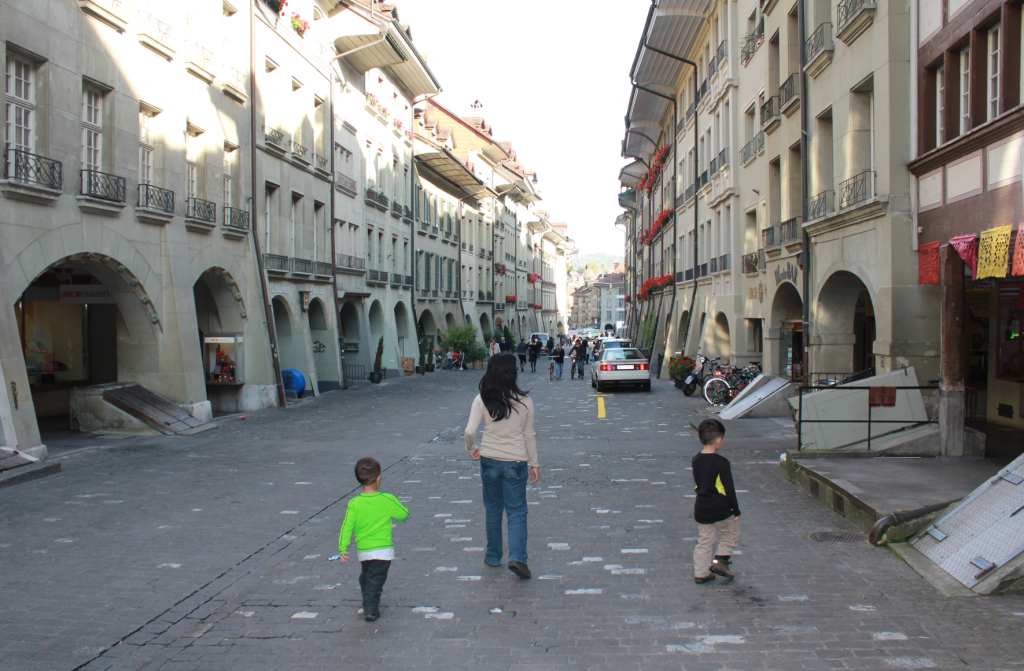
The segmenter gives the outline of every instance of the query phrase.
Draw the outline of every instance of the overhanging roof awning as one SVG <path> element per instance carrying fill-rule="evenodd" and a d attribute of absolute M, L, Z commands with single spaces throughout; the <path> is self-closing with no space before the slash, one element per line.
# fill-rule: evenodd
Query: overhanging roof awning
<path fill-rule="evenodd" d="M 633 188 L 637 186 L 639 179 L 646 171 L 644 164 L 638 160 L 635 160 L 626 165 L 620 170 L 619 179 L 621 184 Z"/>
<path fill-rule="evenodd" d="M 430 146 L 426 151 L 419 152 L 415 156 L 418 166 L 428 178 L 433 175 L 454 186 L 465 194 L 465 197 L 481 198 L 489 196 L 499 196 L 473 173 L 446 148 L 434 145 Z M 416 140 L 422 141 L 420 137 Z"/>
<path fill-rule="evenodd" d="M 362 73 L 377 67 L 384 70 L 389 76 L 402 84 L 414 97 L 441 92 L 441 86 L 401 27 L 391 19 L 381 25 L 352 11 L 348 11 L 332 20 L 331 28 L 342 34 L 334 38 L 335 48 L 341 53 L 366 46 L 344 58 L 350 65 Z"/>

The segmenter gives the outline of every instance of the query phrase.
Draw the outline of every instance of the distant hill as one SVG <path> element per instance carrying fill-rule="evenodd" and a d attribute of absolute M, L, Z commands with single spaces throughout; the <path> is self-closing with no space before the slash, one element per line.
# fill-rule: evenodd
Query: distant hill
<path fill-rule="evenodd" d="M 600 269 L 610 269 L 615 262 L 623 262 L 624 256 L 606 253 L 596 253 L 594 254 L 578 255 L 572 259 L 571 265 L 573 269 L 581 270 L 593 263 Z"/>

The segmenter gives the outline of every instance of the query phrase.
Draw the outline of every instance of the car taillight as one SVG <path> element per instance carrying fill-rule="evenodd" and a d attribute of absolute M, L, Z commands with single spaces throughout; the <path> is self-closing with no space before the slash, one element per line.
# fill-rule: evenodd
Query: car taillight
<path fill-rule="evenodd" d="M 646 364 L 640 364 L 638 365 L 637 366 L 637 370 L 648 370 L 650 365 Z"/>
<path fill-rule="evenodd" d="M 605 371 L 609 371 L 614 370 L 614 365 L 603 364 L 600 366 L 600 370 Z"/>

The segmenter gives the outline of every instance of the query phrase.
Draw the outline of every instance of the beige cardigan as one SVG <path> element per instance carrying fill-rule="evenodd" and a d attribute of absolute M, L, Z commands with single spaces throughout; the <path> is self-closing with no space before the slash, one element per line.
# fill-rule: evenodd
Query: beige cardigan
<path fill-rule="evenodd" d="M 484 424 L 484 434 L 480 448 L 480 456 L 501 461 L 526 461 L 532 467 L 539 467 L 534 426 L 535 411 L 532 399 L 528 396 L 521 399 L 521 405 L 514 405 L 514 412 L 504 420 L 496 421 L 492 418 L 480 396 L 478 394 L 473 401 L 470 415 L 465 434 L 466 451 L 472 453 L 475 448 L 475 436 L 482 420 Z"/>

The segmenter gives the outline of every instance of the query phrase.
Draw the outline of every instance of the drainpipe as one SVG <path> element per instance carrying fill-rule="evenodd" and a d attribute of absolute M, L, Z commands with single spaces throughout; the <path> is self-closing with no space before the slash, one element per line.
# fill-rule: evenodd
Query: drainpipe
<path fill-rule="evenodd" d="M 801 69 L 800 78 L 800 120 L 801 176 L 801 208 L 806 218 L 806 206 L 808 195 L 808 186 L 809 174 L 807 149 L 809 136 L 808 125 L 807 75 L 803 67 L 806 57 L 805 0 L 797 0 L 798 17 L 799 65 Z M 810 315 L 811 267 L 811 254 L 810 237 L 806 229 L 802 227 L 803 287 L 803 384 L 807 386 L 809 379 L 809 345 L 811 325 Z M 911 51 L 917 50 L 915 45 Z"/>
<path fill-rule="evenodd" d="M 918 66 L 918 51 L 919 29 L 918 22 L 919 0 L 911 0 L 910 5 L 911 37 L 910 70 L 910 89 L 912 93 L 910 101 L 910 160 L 917 158 L 919 150 L 918 90 L 918 81 L 919 77 Z M 910 201 L 912 225 L 911 236 L 911 243 L 913 251 L 918 251 L 919 247 L 917 193 L 918 177 L 910 172 Z"/>
<path fill-rule="evenodd" d="M 696 119 L 697 114 L 696 110 L 698 69 L 696 63 L 687 59 L 653 47 L 648 44 L 645 32 L 644 39 L 644 47 L 654 52 L 681 62 L 692 67 L 694 71 L 693 83 L 694 93 L 693 99 L 695 108 L 694 113 L 694 159 L 693 163 L 695 192 L 696 182 L 699 175 L 698 170 L 699 159 L 698 152 L 699 140 L 698 125 Z M 697 290 L 697 284 L 696 271 L 699 247 L 698 231 L 699 219 L 695 193 L 694 212 L 694 230 L 693 261 L 695 273 L 693 291 L 691 296 L 689 316 L 684 332 L 680 349 L 684 355 L 689 332 L 695 310 L 695 298 Z M 673 114 L 673 127 L 675 132 L 676 120 L 676 114 Z M 674 236 L 676 223 L 674 219 L 673 232 Z M 673 259 L 673 269 L 675 266 L 675 259 Z M 673 143 L 675 143 L 675 135 L 673 135 Z M 673 106 L 675 102 L 673 98 Z"/>
<path fill-rule="evenodd" d="M 250 0 L 250 72 L 249 79 L 250 121 L 251 141 L 250 145 L 251 163 L 252 194 L 249 199 L 252 204 L 250 212 L 251 226 L 251 236 L 254 247 L 264 312 L 267 328 L 278 395 L 278 407 L 283 408 L 287 406 L 280 361 L 276 330 L 259 243 L 257 231 L 256 202 L 257 182 L 256 135 L 256 101 L 255 78 L 256 69 L 255 44 L 255 24 L 256 0 Z"/>

